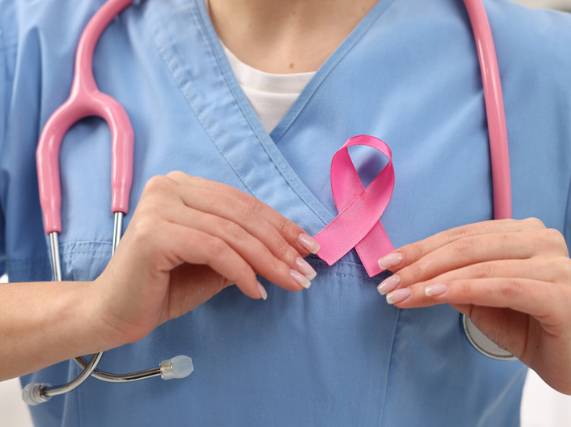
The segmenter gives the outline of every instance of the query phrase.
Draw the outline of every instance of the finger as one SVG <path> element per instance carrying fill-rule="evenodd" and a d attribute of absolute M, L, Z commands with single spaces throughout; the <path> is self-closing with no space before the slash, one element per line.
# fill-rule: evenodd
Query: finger
<path fill-rule="evenodd" d="M 260 240 L 239 225 L 228 220 L 214 215 L 192 209 L 182 204 L 169 206 L 165 213 L 167 219 L 176 223 L 199 230 L 224 241 L 242 257 L 256 272 L 282 288 L 292 291 L 299 291 L 309 287 L 311 281 L 316 274 L 312 267 L 298 254 L 296 250 L 288 245 L 283 249 L 281 258 L 275 256 L 269 248 Z"/>
<path fill-rule="evenodd" d="M 495 260 L 520 259 L 527 259 L 540 254 L 544 257 L 559 256 L 561 251 L 559 245 L 545 229 L 533 229 L 525 231 L 477 234 L 454 240 L 428 253 L 412 263 L 398 270 L 391 282 L 398 281 L 398 287 L 404 287 L 416 282 L 427 280 L 445 272 L 454 270 L 469 265 Z"/>
<path fill-rule="evenodd" d="M 408 297 L 398 302 L 392 302 L 400 308 L 424 307 L 438 304 L 459 304 L 464 305 L 469 304 L 479 306 L 502 308 L 508 308 L 528 314 L 539 319 L 557 318 L 561 299 L 561 286 L 550 284 L 536 279 L 517 278 L 491 278 L 450 280 L 445 283 L 433 283 L 414 285 L 408 288 L 410 292 Z"/>
<path fill-rule="evenodd" d="M 265 244 L 276 257 L 284 260 L 289 265 L 301 266 L 306 272 L 305 276 L 314 276 L 315 272 L 304 260 L 295 247 L 291 246 L 278 230 L 274 227 L 262 216 L 255 213 L 241 202 L 231 198 L 227 195 L 221 194 L 221 189 L 204 193 L 204 188 L 188 185 L 188 176 L 180 172 L 168 174 L 176 179 L 160 176 L 154 177 L 147 183 L 144 196 L 147 201 L 144 205 L 148 215 L 155 215 L 162 216 L 167 215 L 180 204 L 194 210 L 233 222 L 241 227 L 253 236 Z M 303 274 L 295 276 L 299 281 L 303 281 Z M 304 282 L 304 286 L 309 285 Z"/>
<path fill-rule="evenodd" d="M 535 229 L 541 229 L 546 228 L 540 219 L 534 217 L 530 217 L 522 220 L 508 219 L 488 220 L 459 226 L 442 231 L 421 240 L 404 245 L 381 258 L 379 262 L 383 268 L 389 269 L 395 272 L 414 262 L 433 251 L 456 240 L 462 239 L 471 236 L 492 233 L 511 232 Z"/>
<path fill-rule="evenodd" d="M 285 217 L 269 206 L 254 197 L 231 186 L 218 182 L 178 172 L 171 172 L 167 176 L 182 185 L 185 202 L 191 202 L 191 207 L 209 212 L 235 221 L 239 219 L 248 224 L 263 218 L 277 230 L 282 237 L 301 254 L 305 256 L 311 253 L 317 253 L 319 246 L 316 240 L 311 237 L 299 226 Z M 225 215 L 234 216 L 230 219 Z"/>
<path fill-rule="evenodd" d="M 563 283 L 571 277 L 569 273 L 569 259 L 562 257 L 535 257 L 527 259 L 513 259 L 488 261 L 469 265 L 434 276 L 427 280 L 435 282 L 446 281 L 460 279 L 497 278 L 503 277 L 506 278 L 513 277 L 534 279 L 550 283 Z M 414 286 L 419 283 L 413 283 Z"/>
<path fill-rule="evenodd" d="M 161 234 L 156 237 L 162 241 L 156 242 L 172 264 L 168 266 L 169 271 L 185 263 L 207 265 L 213 270 L 233 283 L 246 295 L 254 299 L 266 299 L 267 295 L 263 287 L 257 280 L 255 272 L 243 258 L 223 240 L 198 230 L 172 223 L 166 223 Z"/>

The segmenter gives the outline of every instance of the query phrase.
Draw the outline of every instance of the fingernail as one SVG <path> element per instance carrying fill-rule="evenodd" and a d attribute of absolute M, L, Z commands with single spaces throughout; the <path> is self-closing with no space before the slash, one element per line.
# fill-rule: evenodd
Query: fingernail
<path fill-rule="evenodd" d="M 257 285 L 259 293 L 260 293 L 261 299 L 265 301 L 268 298 L 267 293 L 265 289 L 262 284 L 258 282 L 258 285 Z"/>
<path fill-rule="evenodd" d="M 310 280 L 299 272 L 295 270 L 291 269 L 290 274 L 298 284 L 307 289 L 311 286 L 311 284 Z"/>
<path fill-rule="evenodd" d="M 384 295 L 393 290 L 394 290 L 400 281 L 400 277 L 396 274 L 393 274 L 381 282 L 377 288 L 378 292 L 382 295 Z"/>
<path fill-rule="evenodd" d="M 446 292 L 448 288 L 445 284 L 439 283 L 434 283 L 436 284 L 431 284 L 425 287 L 425 295 L 428 296 L 435 296 L 440 295 Z"/>
<path fill-rule="evenodd" d="M 392 266 L 397 265 L 402 259 L 402 254 L 397 252 L 392 252 L 385 256 L 380 258 L 378 262 L 379 266 L 384 269 L 388 269 Z"/>
<path fill-rule="evenodd" d="M 302 233 L 298 235 L 298 240 L 302 246 L 303 246 L 311 253 L 315 254 L 319 251 L 320 247 L 319 243 L 314 238 L 309 235 L 305 233 Z"/>
<path fill-rule="evenodd" d="M 399 303 L 405 300 L 409 297 L 411 296 L 411 290 L 408 288 L 401 288 L 389 293 L 386 297 L 386 301 L 390 304 L 394 304 Z"/>
<path fill-rule="evenodd" d="M 313 280 L 316 277 L 317 273 L 314 269 L 306 260 L 301 257 L 297 257 L 296 260 L 296 264 L 299 268 L 300 272 L 306 276 L 309 280 Z"/>

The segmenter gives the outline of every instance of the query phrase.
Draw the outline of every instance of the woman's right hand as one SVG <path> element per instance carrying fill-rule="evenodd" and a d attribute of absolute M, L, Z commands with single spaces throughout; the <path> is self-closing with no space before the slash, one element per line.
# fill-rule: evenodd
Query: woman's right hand
<path fill-rule="evenodd" d="M 164 322 L 187 313 L 206 301 L 231 284 L 235 284 L 247 296 L 254 299 L 267 299 L 266 291 L 256 278 L 256 273 L 288 291 L 299 291 L 309 286 L 316 273 L 302 257 L 319 250 L 318 243 L 298 226 L 268 206 L 253 197 L 227 185 L 178 172 L 172 172 L 167 175 L 153 177 L 147 184 L 125 234 L 109 264 L 97 280 L 90 287 L 95 296 L 97 315 L 115 346 L 139 340 Z"/>

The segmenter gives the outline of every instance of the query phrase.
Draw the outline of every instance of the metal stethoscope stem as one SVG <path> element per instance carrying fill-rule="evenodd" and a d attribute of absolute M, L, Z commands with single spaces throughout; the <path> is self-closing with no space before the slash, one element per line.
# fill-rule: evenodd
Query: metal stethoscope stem
<path fill-rule="evenodd" d="M 183 378 L 191 374 L 193 370 L 192 360 L 189 356 L 180 355 L 161 362 L 158 367 L 121 374 L 116 374 L 96 369 L 102 357 L 103 351 L 93 355 L 88 362 L 81 357 L 75 357 L 75 363 L 83 369 L 78 376 L 68 383 L 57 386 L 50 386 L 46 384 L 32 383 L 27 385 L 23 391 L 23 399 L 30 405 L 36 405 L 48 401 L 51 397 L 61 395 L 73 391 L 91 376 L 102 381 L 116 383 L 124 383 L 137 381 L 160 376 L 164 380 Z M 53 277 L 56 283 L 62 281 L 61 257 L 60 259 L 58 232 L 49 233 L 50 253 Z M 121 238 L 124 214 L 119 212 L 114 214 L 114 224 L 112 254 L 114 254 Z"/>

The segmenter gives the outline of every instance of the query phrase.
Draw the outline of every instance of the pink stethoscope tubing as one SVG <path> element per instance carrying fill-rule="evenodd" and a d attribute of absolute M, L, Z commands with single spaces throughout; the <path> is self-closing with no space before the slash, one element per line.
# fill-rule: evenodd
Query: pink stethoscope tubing
<path fill-rule="evenodd" d="M 99 11 L 88 24 L 80 40 L 76 53 L 75 72 L 70 95 L 66 102 L 57 109 L 47 122 L 40 137 L 36 157 L 40 197 L 45 233 L 61 232 L 61 189 L 59 156 L 62 140 L 71 127 L 82 119 L 91 116 L 96 116 L 105 120 L 110 129 L 112 140 L 112 212 L 128 213 L 133 170 L 134 132 L 126 111 L 116 100 L 99 90 L 94 78 L 92 64 L 95 47 L 102 33 L 107 27 L 112 19 L 133 3 L 133 0 L 109 0 Z"/>
<path fill-rule="evenodd" d="M 485 104 L 489 139 L 492 175 L 494 219 L 512 218 L 512 201 L 510 167 L 508 136 L 503 93 L 496 50 L 491 28 L 482 0 L 464 0 L 472 28 L 481 72 Z"/>
<path fill-rule="evenodd" d="M 111 209 L 115 214 L 114 249 L 118 241 L 122 216 L 128 212 L 133 173 L 134 132 L 127 113 L 116 100 L 99 90 L 93 75 L 93 54 L 99 38 L 111 21 L 125 9 L 133 4 L 134 0 L 108 0 L 89 22 L 80 39 L 76 55 L 75 72 L 70 95 L 66 102 L 54 112 L 47 122 L 40 136 L 36 156 L 40 201 L 45 232 L 50 236 L 50 251 L 55 280 L 62 280 L 57 237 L 62 230 L 61 213 L 61 189 L 59 156 L 62 140 L 71 127 L 83 118 L 97 116 L 105 120 L 111 131 L 112 160 L 111 183 L 112 192 Z M 490 26 L 482 0 L 464 0 L 473 31 L 482 77 L 488 128 L 493 186 L 494 219 L 512 217 L 510 169 L 507 130 L 502 90 L 496 51 Z M 75 359 L 84 369 L 75 379 L 61 386 L 53 387 L 42 384 L 29 384 L 24 391 L 25 400 L 32 405 L 47 401 L 52 396 L 66 393 L 76 388 L 92 374 L 99 379 L 112 382 L 123 382 L 158 376 L 167 379 L 181 377 L 173 374 L 174 365 L 178 356 L 168 361 L 162 362 L 160 368 L 153 369 L 132 374 L 118 375 L 95 370 L 102 353 L 98 353 L 86 364 L 81 358 Z M 386 249 L 391 247 L 389 241 L 379 246 Z M 187 375 L 192 371 L 181 369 Z M 187 359 L 182 364 L 189 367 Z"/>

